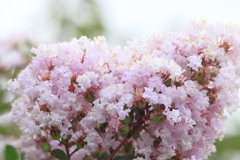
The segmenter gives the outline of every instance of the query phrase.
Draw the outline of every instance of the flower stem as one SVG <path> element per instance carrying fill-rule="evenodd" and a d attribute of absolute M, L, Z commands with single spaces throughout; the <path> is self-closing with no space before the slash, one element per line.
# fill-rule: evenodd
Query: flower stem
<path fill-rule="evenodd" d="M 71 156 L 80 149 L 76 148 L 70 155 Z"/>
<path fill-rule="evenodd" d="M 71 160 L 71 156 L 69 152 L 68 144 L 68 140 L 66 140 L 65 148 L 67 157 L 67 160 Z"/>
<path fill-rule="evenodd" d="M 143 123 L 144 125 L 144 122 L 141 118 L 138 122 L 133 128 L 125 137 L 121 143 L 117 146 L 117 148 L 112 151 L 108 157 L 107 160 L 112 160 L 116 153 L 121 149 L 124 144 L 125 146 L 125 144 L 135 133 L 139 131 L 139 128 L 140 130 Z"/>

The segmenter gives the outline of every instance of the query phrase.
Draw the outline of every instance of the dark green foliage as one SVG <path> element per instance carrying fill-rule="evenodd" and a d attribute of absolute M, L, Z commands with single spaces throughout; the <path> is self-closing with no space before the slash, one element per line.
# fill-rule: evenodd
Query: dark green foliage
<path fill-rule="evenodd" d="M 90 160 L 90 159 L 86 154 L 85 157 L 84 156 L 83 160 Z"/>
<path fill-rule="evenodd" d="M 240 134 L 236 134 L 238 135 L 227 137 L 226 137 L 221 141 L 217 140 L 215 143 L 216 147 L 216 152 L 211 154 L 211 155 L 208 160 L 224 160 L 228 157 L 229 160 L 232 159 L 235 154 L 233 153 L 239 153 L 240 149 Z M 238 133 L 240 133 L 240 129 L 239 128 Z"/>
<path fill-rule="evenodd" d="M 125 153 L 129 153 L 128 154 L 133 152 L 134 151 L 134 147 L 132 143 L 133 142 L 128 142 L 124 147 L 124 149 Z"/>
<path fill-rule="evenodd" d="M 20 156 L 20 160 L 25 160 L 25 153 L 21 153 Z"/>
<path fill-rule="evenodd" d="M 197 73 L 194 73 L 194 76 L 197 81 L 200 85 L 203 85 L 205 82 L 204 76 Z"/>
<path fill-rule="evenodd" d="M 136 140 L 137 139 L 141 136 L 140 135 L 139 133 L 135 133 L 132 137 L 133 138 Z"/>
<path fill-rule="evenodd" d="M 120 155 L 122 156 L 117 156 L 113 159 L 116 160 L 131 160 L 137 157 L 134 155 Z"/>
<path fill-rule="evenodd" d="M 4 92 L 5 94 L 6 90 L 0 90 L 0 114 L 4 113 L 5 112 L 10 110 L 11 106 L 10 105 L 3 102 L 4 101 L 3 97 L 4 99 Z"/>
<path fill-rule="evenodd" d="M 108 156 L 106 152 L 102 152 L 99 157 L 98 160 L 103 160 L 107 158 Z"/>
<path fill-rule="evenodd" d="M 106 129 L 108 125 L 108 122 L 103 123 L 99 124 L 99 126 L 94 129 L 100 134 L 101 133 L 105 133 Z"/>
<path fill-rule="evenodd" d="M 81 149 L 85 146 L 83 146 L 79 143 L 77 141 L 76 145 L 78 149 Z"/>
<path fill-rule="evenodd" d="M 100 153 L 99 151 L 96 151 L 91 153 L 92 157 L 97 158 L 99 157 Z"/>
<path fill-rule="evenodd" d="M 61 135 L 59 134 L 51 133 L 51 136 L 53 140 L 59 140 L 61 137 Z"/>
<path fill-rule="evenodd" d="M 51 145 L 49 143 L 45 142 L 44 142 L 40 144 L 41 147 L 44 152 L 49 152 L 51 149 Z"/>
<path fill-rule="evenodd" d="M 56 149 L 52 150 L 53 155 L 61 160 L 67 160 L 67 157 L 64 151 L 60 149 Z"/>
<path fill-rule="evenodd" d="M 168 79 L 168 80 L 163 83 L 168 87 L 171 86 L 171 79 Z"/>
<path fill-rule="evenodd" d="M 164 119 L 164 115 L 157 115 L 159 116 L 155 116 L 151 119 L 156 123 L 162 123 L 163 121 L 162 120 Z"/>
<path fill-rule="evenodd" d="M 135 120 L 138 121 L 142 115 L 141 112 L 141 111 L 138 107 L 134 109 L 135 115 Z"/>
<path fill-rule="evenodd" d="M 146 105 L 146 103 L 138 102 L 138 106 L 140 109 L 145 107 Z"/>
<path fill-rule="evenodd" d="M 211 77 L 216 77 L 218 75 L 215 73 L 210 74 Z"/>
<path fill-rule="evenodd" d="M 87 102 L 92 103 L 94 100 L 94 96 L 93 95 L 89 93 L 85 93 L 84 98 Z"/>
<path fill-rule="evenodd" d="M 126 117 L 125 119 L 120 121 L 121 123 L 126 124 L 130 123 L 130 117 Z"/>
<path fill-rule="evenodd" d="M 5 148 L 5 160 L 18 160 L 19 156 L 17 151 L 13 146 L 9 145 L 8 144 Z"/>
<path fill-rule="evenodd" d="M 129 131 L 129 126 L 124 124 L 122 124 L 119 128 L 120 135 L 123 136 L 127 135 L 127 134 Z"/>

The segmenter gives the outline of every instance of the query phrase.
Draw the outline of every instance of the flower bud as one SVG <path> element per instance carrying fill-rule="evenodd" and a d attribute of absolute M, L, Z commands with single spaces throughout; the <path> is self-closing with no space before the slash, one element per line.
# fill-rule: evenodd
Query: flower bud
<path fill-rule="evenodd" d="M 84 94 L 84 98 L 87 102 L 92 103 L 94 100 L 94 92 L 92 88 L 88 88 Z"/>
<path fill-rule="evenodd" d="M 51 126 L 50 133 L 51 136 L 53 140 L 59 140 L 61 138 L 60 131 L 57 126 Z"/>
<path fill-rule="evenodd" d="M 49 152 L 51 149 L 51 145 L 49 143 L 45 142 L 44 142 L 40 144 L 41 148 L 44 152 Z"/>

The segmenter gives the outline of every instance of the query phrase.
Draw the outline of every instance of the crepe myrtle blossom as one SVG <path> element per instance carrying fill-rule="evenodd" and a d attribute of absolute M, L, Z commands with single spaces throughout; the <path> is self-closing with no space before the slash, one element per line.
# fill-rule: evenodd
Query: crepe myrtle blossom
<path fill-rule="evenodd" d="M 21 31 L 23 32 L 18 32 L 10 34 L 0 39 L 0 69 L 1 75 L 6 77 L 7 80 L 8 78 L 13 77 L 12 75 L 8 75 L 8 77 L 5 76 L 5 74 L 13 74 L 20 69 L 22 69 L 29 63 L 30 55 L 30 50 L 32 47 L 36 47 L 39 42 L 44 42 L 46 43 L 52 41 L 50 38 L 39 36 L 41 35 L 36 36 L 35 34 L 33 37 L 33 33 L 29 32 Z"/>
<path fill-rule="evenodd" d="M 97 37 L 91 40 L 85 37 L 78 39 L 73 39 L 69 42 L 47 45 L 41 45 L 37 48 L 31 50 L 35 54 L 30 65 L 20 73 L 17 79 L 9 81 L 9 89 L 22 96 L 12 104 L 12 120 L 19 125 L 24 134 L 31 142 L 22 145 L 21 149 L 25 151 L 27 157 L 31 157 L 32 152 L 24 149 L 32 145 L 36 148 L 33 154 L 38 153 L 47 157 L 53 156 L 59 159 L 75 160 L 82 159 L 104 159 L 111 160 L 115 158 L 123 159 L 148 160 L 164 160 L 168 159 L 175 160 L 200 160 L 205 159 L 216 150 L 214 145 L 215 139 L 223 139 L 225 118 L 224 111 L 232 112 L 236 110 L 239 103 L 238 93 L 240 72 L 240 50 L 239 29 L 235 26 L 227 26 L 220 24 L 213 25 L 203 22 L 193 22 L 182 32 L 170 32 L 154 34 L 145 42 L 135 38 L 128 41 L 128 46 L 122 50 L 118 47 L 108 48 L 104 37 Z"/>
<path fill-rule="evenodd" d="M 7 88 L 7 84 L 8 80 L 13 78 L 17 76 L 20 71 L 27 66 L 27 64 L 30 62 L 31 56 L 30 48 L 38 46 L 39 42 L 49 43 L 51 41 L 50 38 L 45 37 L 35 34 L 33 37 L 33 33 L 30 31 L 27 32 L 25 31 L 18 32 L 20 31 L 13 33 L 12 33 L 0 39 L 0 88 L 4 93 L 3 98 L 1 98 L 1 101 L 5 103 L 9 103 L 13 101 L 16 98 L 15 95 L 9 92 L 8 93 L 6 92 Z"/>
<path fill-rule="evenodd" d="M 23 69 L 22 68 L 25 64 L 26 66 L 26 59 L 24 56 L 24 55 L 20 49 L 22 49 L 22 47 L 19 47 L 22 45 L 19 38 L 16 38 L 18 36 L 14 36 L 15 38 L 11 38 L 13 37 L 12 35 L 6 38 L 0 39 L 0 90 L 5 90 L 7 87 L 7 81 L 12 78 L 13 78 L 13 74 L 16 73 L 19 68 Z M 29 47 L 28 51 L 29 53 L 29 49 L 30 49 Z M 6 96 L 7 97 L 6 95 L 4 98 L 4 100 Z"/>

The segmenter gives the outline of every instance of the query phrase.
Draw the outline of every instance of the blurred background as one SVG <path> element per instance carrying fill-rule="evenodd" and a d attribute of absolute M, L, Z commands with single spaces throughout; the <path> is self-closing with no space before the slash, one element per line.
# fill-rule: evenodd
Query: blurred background
<path fill-rule="evenodd" d="M 173 31 L 181 31 L 188 22 L 195 19 L 200 20 L 204 19 L 210 22 L 218 22 L 240 24 L 240 8 L 239 10 L 240 1 L 236 0 L 230 0 L 226 1 L 220 0 L 203 0 L 199 1 L 187 0 L 147 0 L 123 0 L 119 1 L 105 0 L 33 0 L 9 0 L 7 1 L 0 1 L 0 19 L 1 23 L 0 28 L 0 155 L 2 154 L 7 144 L 15 145 L 17 143 L 12 139 L 18 139 L 21 133 L 15 125 L 10 123 L 9 112 L 10 108 L 10 104 L 16 97 L 6 92 L 6 82 L 10 79 L 15 77 L 31 60 L 31 54 L 30 49 L 37 46 L 41 43 L 53 43 L 65 41 L 69 41 L 74 37 L 78 38 L 83 35 L 92 38 L 99 35 L 104 35 L 110 47 L 118 45 L 125 46 L 128 39 L 133 36 L 146 40 L 149 34 L 156 32 Z M 225 138 L 220 142 L 216 141 L 217 152 L 212 154 L 209 160 L 240 160 L 240 109 L 230 116 L 226 124 L 226 129 Z"/>

